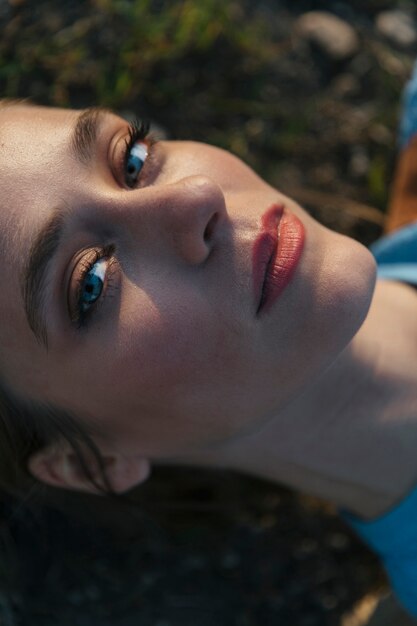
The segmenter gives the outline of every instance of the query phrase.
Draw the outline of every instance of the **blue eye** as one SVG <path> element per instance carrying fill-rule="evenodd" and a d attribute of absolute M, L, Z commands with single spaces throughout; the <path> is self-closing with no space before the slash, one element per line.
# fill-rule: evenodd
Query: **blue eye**
<path fill-rule="evenodd" d="M 148 154 L 148 146 L 142 142 L 138 142 L 128 149 L 127 154 L 125 171 L 126 183 L 130 188 L 135 186 Z"/>
<path fill-rule="evenodd" d="M 115 289 L 114 279 L 117 274 L 117 264 L 115 254 L 115 246 L 111 244 L 106 246 L 88 249 L 79 260 L 72 273 L 69 282 L 67 296 L 67 303 L 70 320 L 76 328 L 80 329 L 88 324 L 94 317 L 111 291 Z"/>
<path fill-rule="evenodd" d="M 79 306 L 83 313 L 87 312 L 90 307 L 97 301 L 103 291 L 104 283 L 108 260 L 104 258 L 102 258 L 94 263 L 89 271 L 85 275 L 81 288 Z"/>

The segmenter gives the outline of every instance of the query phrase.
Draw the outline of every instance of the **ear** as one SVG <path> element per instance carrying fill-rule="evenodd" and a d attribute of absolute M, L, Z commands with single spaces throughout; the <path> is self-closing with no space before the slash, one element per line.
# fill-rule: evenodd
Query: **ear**
<path fill-rule="evenodd" d="M 86 476 L 76 454 L 68 442 L 58 444 L 53 444 L 42 449 L 31 456 L 28 462 L 28 470 L 36 479 L 51 486 L 98 494 L 103 493 L 92 484 Z M 116 493 L 122 493 L 145 481 L 149 476 L 151 470 L 149 460 L 142 457 L 125 456 L 115 452 L 102 453 L 106 474 L 111 486 Z M 105 486 L 96 461 L 89 454 L 85 454 L 85 460 L 96 482 L 100 485 Z"/>

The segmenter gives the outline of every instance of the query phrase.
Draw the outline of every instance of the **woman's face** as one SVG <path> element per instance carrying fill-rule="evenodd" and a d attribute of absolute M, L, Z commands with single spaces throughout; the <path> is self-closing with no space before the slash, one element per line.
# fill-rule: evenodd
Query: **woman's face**
<path fill-rule="evenodd" d="M 69 410 L 100 431 L 121 450 L 158 458 L 233 437 L 259 427 L 336 358 L 362 324 L 369 306 L 375 282 L 375 263 L 371 254 L 360 243 L 324 228 L 295 203 L 267 184 L 239 159 L 220 149 L 195 142 L 161 141 L 149 149 L 139 142 L 124 155 L 129 136 L 128 123 L 110 112 L 82 112 L 18 105 L 0 108 L 0 265 L 2 292 L 0 307 L 1 377 L 17 394 Z M 260 286 L 254 284 L 254 253 L 262 228 L 262 218 L 276 202 L 300 220 L 306 233 L 301 257 L 289 284 L 271 306 L 258 313 Z"/>

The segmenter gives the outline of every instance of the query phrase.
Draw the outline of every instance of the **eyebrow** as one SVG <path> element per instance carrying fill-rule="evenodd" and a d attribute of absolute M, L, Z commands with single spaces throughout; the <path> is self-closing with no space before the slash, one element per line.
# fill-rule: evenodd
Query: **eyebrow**
<path fill-rule="evenodd" d="M 21 285 L 25 312 L 29 326 L 40 343 L 47 349 L 48 345 L 48 339 L 47 328 L 44 316 L 44 307 L 46 292 L 46 277 L 48 268 L 60 245 L 63 234 L 67 209 L 62 207 L 56 207 L 50 217 L 35 237 L 23 270 Z M 77 118 L 73 129 L 70 141 L 70 150 L 80 164 L 87 167 L 91 161 L 97 141 L 100 124 L 106 114 L 112 112 L 100 107 L 94 107 L 81 112 Z"/>
<path fill-rule="evenodd" d="M 101 107 L 93 107 L 87 109 L 81 113 L 78 117 L 72 134 L 71 143 L 71 149 L 73 154 L 81 165 L 88 166 L 91 160 L 94 147 L 95 149 L 100 124 L 104 116 L 113 112 L 108 109 Z"/>
<path fill-rule="evenodd" d="M 57 251 L 62 237 L 64 220 L 62 208 L 56 208 L 48 221 L 37 235 L 31 247 L 25 269 L 23 273 L 22 290 L 25 312 L 29 326 L 41 344 L 48 348 L 48 339 L 46 325 L 43 314 L 45 298 L 46 275 L 49 264 Z"/>

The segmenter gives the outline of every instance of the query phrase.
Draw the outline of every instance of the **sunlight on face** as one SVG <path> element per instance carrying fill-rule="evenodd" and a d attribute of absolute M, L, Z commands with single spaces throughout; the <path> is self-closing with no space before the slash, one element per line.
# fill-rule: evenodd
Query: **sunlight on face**
<path fill-rule="evenodd" d="M 276 412 L 337 356 L 360 327 L 368 310 L 375 282 L 375 263 L 370 252 L 359 243 L 325 228 L 291 200 L 267 184 L 237 158 L 219 148 L 192 142 L 153 142 L 143 125 L 131 124 L 105 110 L 80 112 L 19 105 L 0 110 L 1 208 L 0 214 L 2 291 L 1 314 L 2 373 L 12 388 L 26 397 L 53 403 L 79 415 L 124 449 L 159 456 L 231 437 L 255 428 Z M 259 308 L 269 280 L 275 281 L 271 264 L 277 250 L 278 235 L 268 221 L 272 206 L 282 207 L 289 224 L 301 223 L 305 238 L 298 263 L 282 293 L 259 315 Z M 284 252 L 291 244 L 290 230 L 279 227 Z"/>

